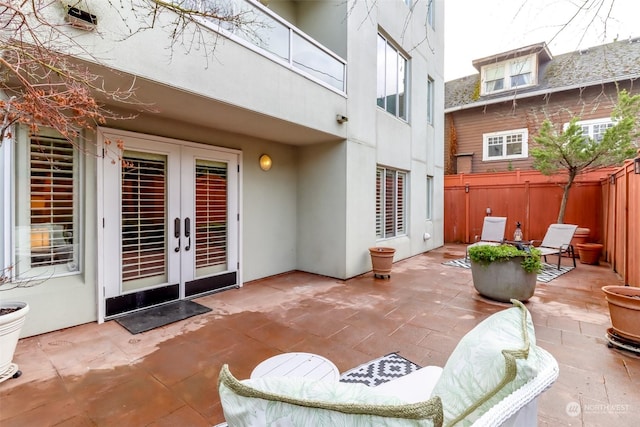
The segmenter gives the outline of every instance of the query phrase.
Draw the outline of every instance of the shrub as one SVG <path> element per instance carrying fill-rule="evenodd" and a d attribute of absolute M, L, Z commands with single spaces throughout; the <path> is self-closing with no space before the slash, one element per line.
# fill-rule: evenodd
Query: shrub
<path fill-rule="evenodd" d="M 538 273 L 542 270 L 541 251 L 532 247 L 527 247 L 523 250 L 511 245 L 500 245 L 496 246 L 490 245 L 479 245 L 469 248 L 469 256 L 472 261 L 484 265 L 488 265 L 494 262 L 503 262 L 518 257 L 523 257 L 521 265 L 524 270 L 529 273 L 533 272 Z"/>

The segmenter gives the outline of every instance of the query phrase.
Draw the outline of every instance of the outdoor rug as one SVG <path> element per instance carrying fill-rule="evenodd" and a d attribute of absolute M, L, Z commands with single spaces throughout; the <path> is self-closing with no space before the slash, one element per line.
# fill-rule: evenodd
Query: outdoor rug
<path fill-rule="evenodd" d="M 417 370 L 421 367 L 396 353 L 391 353 L 384 356 L 361 365 L 342 374 L 339 381 L 347 383 L 361 383 L 373 387 L 389 381 L 406 375 Z"/>
<path fill-rule="evenodd" d="M 188 300 L 178 301 L 144 310 L 126 315 L 115 320 L 132 334 L 136 334 L 150 330 L 197 315 L 211 311 L 212 309 Z"/>
<path fill-rule="evenodd" d="M 547 283 L 556 278 L 570 271 L 575 268 L 572 266 L 561 266 L 559 270 L 556 264 L 543 263 L 543 268 L 541 272 L 537 275 L 537 282 Z M 445 262 L 442 264 L 446 265 L 465 268 L 470 269 L 470 260 L 462 258 Z"/>

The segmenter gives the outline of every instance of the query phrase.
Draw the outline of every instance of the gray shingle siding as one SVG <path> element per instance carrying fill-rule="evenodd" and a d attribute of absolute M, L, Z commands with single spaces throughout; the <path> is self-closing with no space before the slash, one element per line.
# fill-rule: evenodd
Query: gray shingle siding
<path fill-rule="evenodd" d="M 445 112 L 474 107 L 515 98 L 521 98 L 569 89 L 591 86 L 614 81 L 633 80 L 640 77 L 640 37 L 629 40 L 624 40 L 594 47 L 584 50 L 559 55 L 546 62 L 540 63 L 538 84 L 530 87 L 522 88 L 479 97 L 480 73 L 453 80 L 445 83 Z"/>

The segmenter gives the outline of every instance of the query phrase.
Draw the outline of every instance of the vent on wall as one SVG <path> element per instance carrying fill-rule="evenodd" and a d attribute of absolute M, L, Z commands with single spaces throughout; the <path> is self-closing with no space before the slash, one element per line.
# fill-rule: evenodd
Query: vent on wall
<path fill-rule="evenodd" d="M 64 19 L 72 26 L 89 31 L 94 30 L 97 24 L 97 16 L 90 13 L 71 6 L 67 6 L 67 13 Z"/>

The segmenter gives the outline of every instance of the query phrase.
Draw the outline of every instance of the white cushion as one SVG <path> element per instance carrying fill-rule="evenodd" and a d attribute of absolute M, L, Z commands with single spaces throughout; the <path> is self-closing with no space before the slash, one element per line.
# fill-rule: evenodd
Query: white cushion
<path fill-rule="evenodd" d="M 219 385 L 219 393 L 224 415 L 229 426 L 275 426 L 279 427 L 336 426 L 439 426 L 442 422 L 442 407 L 438 397 L 423 402 L 407 403 L 396 397 L 378 393 L 376 389 L 359 384 L 312 380 L 297 377 L 266 377 L 239 381 L 232 376 L 225 364 L 220 372 Z"/>
<path fill-rule="evenodd" d="M 427 366 L 403 376 L 381 384 L 375 387 L 375 392 L 397 397 L 408 403 L 412 403 L 429 400 L 431 398 L 432 392 L 443 370 L 441 367 L 433 366 Z"/>
<path fill-rule="evenodd" d="M 444 425 L 470 425 L 490 408 L 506 396 L 526 383 L 537 374 L 539 363 L 533 325 L 530 314 L 521 302 L 512 299 L 515 307 L 494 314 L 479 324 L 462 338 L 449 358 L 431 396 L 439 396 L 442 400 L 444 415 Z"/>

